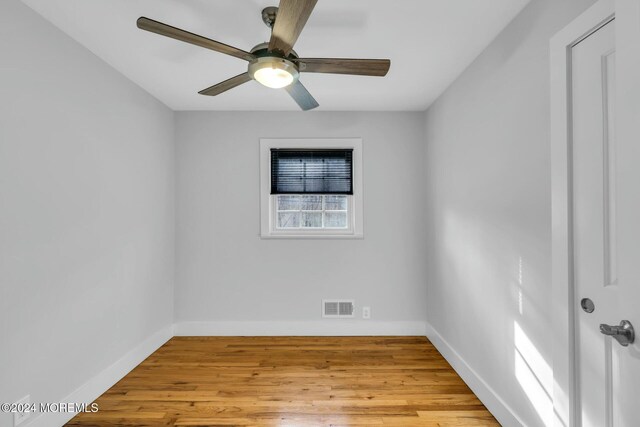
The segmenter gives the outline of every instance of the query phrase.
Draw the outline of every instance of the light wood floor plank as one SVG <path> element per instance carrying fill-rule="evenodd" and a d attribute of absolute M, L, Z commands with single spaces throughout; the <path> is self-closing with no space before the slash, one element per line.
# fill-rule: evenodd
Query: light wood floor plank
<path fill-rule="evenodd" d="M 155 352 L 97 400 L 100 410 L 96 413 L 79 414 L 66 425 L 73 426 L 242 426 L 271 427 L 296 426 L 432 426 L 443 427 L 500 426 L 494 418 L 426 338 L 422 337 L 175 337 Z"/>

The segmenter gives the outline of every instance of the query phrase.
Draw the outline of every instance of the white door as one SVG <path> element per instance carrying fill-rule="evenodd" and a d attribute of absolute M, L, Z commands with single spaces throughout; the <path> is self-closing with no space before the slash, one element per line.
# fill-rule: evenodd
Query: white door
<path fill-rule="evenodd" d="M 640 328 L 640 0 L 616 0 L 616 35 L 618 92 L 617 99 L 617 156 L 618 204 L 617 208 L 618 234 L 618 283 L 620 298 L 617 316 L 608 321 L 613 322 L 623 317 L 629 320 L 636 328 Z M 618 375 L 614 384 L 614 414 L 613 418 L 615 426 L 640 426 L 640 338 L 636 338 L 635 343 L 626 348 L 616 345 Z"/>
<path fill-rule="evenodd" d="M 598 427 L 613 426 L 640 426 L 640 348 L 637 341 L 625 346 L 630 337 L 626 321 L 635 326 L 640 325 L 640 135 L 630 131 L 629 102 L 640 103 L 640 98 L 630 99 L 625 91 L 632 91 L 639 84 L 619 71 L 621 54 L 616 48 L 616 19 L 602 27 L 571 49 L 573 145 L 572 149 L 573 265 L 576 312 L 576 364 L 579 417 L 577 425 Z M 618 114 L 624 108 L 624 115 Z"/>
<path fill-rule="evenodd" d="M 573 170 L 574 280 L 576 301 L 579 305 L 576 322 L 578 381 L 582 426 L 603 427 L 611 425 L 613 391 L 614 357 L 616 349 L 611 339 L 601 334 L 599 327 L 601 323 L 612 323 L 617 316 L 619 294 L 617 260 L 616 186 L 615 173 L 616 151 L 615 128 L 615 21 L 612 21 L 572 48 Z"/>

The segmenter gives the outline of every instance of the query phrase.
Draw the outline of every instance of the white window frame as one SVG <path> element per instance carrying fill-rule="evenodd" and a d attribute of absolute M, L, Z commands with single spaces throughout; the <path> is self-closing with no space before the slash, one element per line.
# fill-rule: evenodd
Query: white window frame
<path fill-rule="evenodd" d="M 362 155 L 362 138 L 303 139 L 292 138 L 288 139 L 261 138 L 260 143 L 260 182 L 261 238 L 288 238 L 292 239 L 301 238 L 350 238 L 354 239 L 363 238 L 363 187 L 362 172 L 363 168 Z M 286 229 L 276 228 L 276 215 L 275 196 L 271 196 L 271 149 L 316 149 L 320 150 L 333 149 L 353 149 L 352 163 L 353 167 L 353 195 L 348 197 L 348 207 L 349 211 L 348 228 L 344 229 L 336 228 L 304 228 Z"/>

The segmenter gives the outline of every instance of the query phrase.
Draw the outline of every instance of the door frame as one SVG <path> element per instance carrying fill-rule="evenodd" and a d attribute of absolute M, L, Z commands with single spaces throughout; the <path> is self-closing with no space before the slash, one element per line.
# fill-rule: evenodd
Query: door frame
<path fill-rule="evenodd" d="M 580 419 L 580 404 L 578 400 L 577 383 L 578 377 L 575 344 L 575 317 L 576 311 L 573 276 L 572 169 L 571 49 L 578 43 L 611 21 L 615 18 L 615 0 L 600 0 L 587 10 L 554 36 L 550 41 L 551 89 L 551 172 L 552 214 L 552 317 L 554 327 L 553 344 L 553 392 L 554 426 L 577 427 Z"/>

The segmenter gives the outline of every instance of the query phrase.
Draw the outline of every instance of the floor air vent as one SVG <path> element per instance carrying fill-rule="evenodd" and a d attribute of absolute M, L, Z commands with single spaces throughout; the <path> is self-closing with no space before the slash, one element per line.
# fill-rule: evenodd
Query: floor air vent
<path fill-rule="evenodd" d="M 354 300 L 323 300 L 323 310 L 322 315 L 326 318 L 350 318 L 354 317 Z"/>

